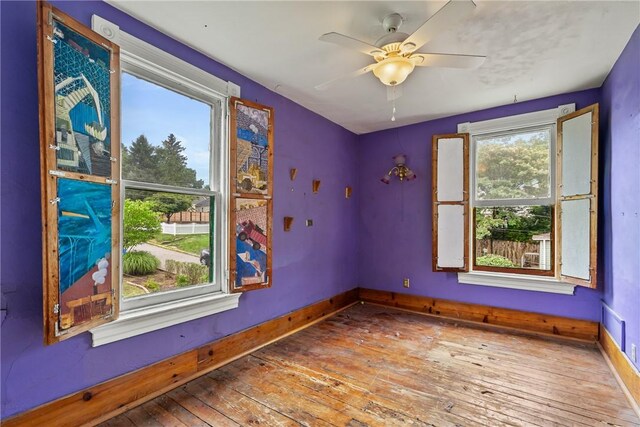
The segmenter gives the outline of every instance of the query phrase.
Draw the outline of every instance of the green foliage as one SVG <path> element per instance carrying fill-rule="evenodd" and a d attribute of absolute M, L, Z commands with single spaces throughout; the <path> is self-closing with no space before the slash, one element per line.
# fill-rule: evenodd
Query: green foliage
<path fill-rule="evenodd" d="M 179 287 L 189 286 L 191 284 L 187 275 L 181 274 L 179 274 L 176 278 L 176 285 Z"/>
<path fill-rule="evenodd" d="M 173 260 L 165 262 L 165 269 L 169 272 L 176 275 L 177 284 L 180 286 L 188 286 L 203 283 L 207 283 L 209 280 L 209 267 L 195 263 L 183 262 Z"/>
<path fill-rule="evenodd" d="M 476 240 L 485 239 L 515 241 L 526 242 L 530 241 L 533 235 L 550 232 L 552 223 L 552 210 L 551 206 L 522 206 L 518 207 L 498 207 L 480 208 L 476 209 Z"/>
<path fill-rule="evenodd" d="M 152 204 L 146 201 L 125 199 L 124 206 L 123 235 L 123 249 L 128 250 L 138 244 L 146 242 L 154 237 L 161 229 L 158 213 L 154 211 Z"/>
<path fill-rule="evenodd" d="M 484 266 L 505 267 L 517 267 L 512 261 L 505 257 L 499 255 L 489 254 L 476 258 L 476 265 Z"/>
<path fill-rule="evenodd" d="M 131 251 L 123 254 L 123 270 L 125 274 L 137 276 L 141 276 L 154 273 L 159 268 L 160 264 L 160 260 L 148 252 L 144 251 Z"/>
<path fill-rule="evenodd" d="M 185 149 L 175 135 L 171 134 L 158 146 L 151 144 L 145 136 L 141 135 L 132 142 L 130 147 L 122 146 L 122 169 L 124 179 L 193 188 L 203 188 L 204 181 L 196 179 L 196 170 L 187 167 L 187 158 L 183 153 Z M 137 198 L 144 198 L 144 192 L 135 192 Z"/>
<path fill-rule="evenodd" d="M 164 246 L 171 247 L 199 256 L 202 249 L 210 248 L 210 238 L 208 234 L 198 234 L 190 235 L 174 236 L 167 234 L 160 234 L 155 237 L 155 241 L 159 244 Z"/>
<path fill-rule="evenodd" d="M 144 283 L 144 285 L 145 287 L 152 292 L 155 292 L 159 290 L 160 288 L 160 284 L 151 278 Z"/>
<path fill-rule="evenodd" d="M 170 222 L 171 216 L 175 213 L 185 211 L 192 206 L 193 196 L 171 193 L 155 193 L 146 199 L 146 201 L 150 202 L 154 210 L 166 216 L 167 222 Z"/>
<path fill-rule="evenodd" d="M 478 140 L 476 171 L 477 196 L 482 199 L 529 198 L 548 197 L 550 180 L 550 148 L 549 135 L 547 131 L 538 131 L 520 134 L 516 139 L 512 136 L 484 138 Z"/>

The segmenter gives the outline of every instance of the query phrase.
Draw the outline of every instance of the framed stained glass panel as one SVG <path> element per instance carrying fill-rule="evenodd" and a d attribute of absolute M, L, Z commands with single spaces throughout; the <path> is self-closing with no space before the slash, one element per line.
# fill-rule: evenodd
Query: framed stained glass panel
<path fill-rule="evenodd" d="M 231 251 L 232 291 L 236 292 L 271 287 L 271 228 L 272 205 L 270 200 L 259 198 L 247 198 L 235 197 L 232 202 L 231 228 L 230 233 L 231 241 Z"/>
<path fill-rule="evenodd" d="M 234 193 L 272 195 L 273 147 L 273 109 L 269 107 L 245 100 L 232 98 L 230 103 L 231 111 L 231 123 L 232 155 L 231 159 L 232 189 Z"/>
<path fill-rule="evenodd" d="M 40 136 L 43 236 L 43 309 L 45 343 L 52 344 L 117 318 L 118 306 L 120 229 L 119 224 L 120 199 L 119 178 L 120 165 L 119 158 L 119 47 L 45 2 L 38 4 L 38 58 L 40 113 Z"/>

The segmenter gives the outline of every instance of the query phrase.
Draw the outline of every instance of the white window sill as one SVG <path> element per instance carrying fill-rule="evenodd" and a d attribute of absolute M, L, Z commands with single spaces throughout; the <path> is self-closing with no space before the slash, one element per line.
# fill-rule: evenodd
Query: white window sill
<path fill-rule="evenodd" d="M 486 286 L 543 292 L 570 295 L 574 294 L 575 285 L 564 283 L 555 278 L 517 274 L 500 273 L 479 271 L 473 271 L 466 273 L 458 273 L 458 283 Z"/>
<path fill-rule="evenodd" d="M 218 293 L 189 298 L 121 312 L 118 319 L 110 323 L 105 324 L 91 330 L 92 338 L 92 346 L 95 347 L 149 332 L 199 318 L 207 316 L 238 307 L 241 293 L 232 294 Z"/>

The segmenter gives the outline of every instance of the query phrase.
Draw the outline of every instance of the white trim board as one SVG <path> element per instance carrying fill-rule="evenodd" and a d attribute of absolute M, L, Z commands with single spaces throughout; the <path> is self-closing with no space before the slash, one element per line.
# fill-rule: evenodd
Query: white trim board
<path fill-rule="evenodd" d="M 238 307 L 241 293 L 229 294 L 219 293 L 173 301 L 163 304 L 159 304 L 137 309 L 129 310 L 120 313 L 120 317 L 116 320 L 91 330 L 93 347 L 99 346 L 178 324 L 188 321 L 218 313 Z"/>
<path fill-rule="evenodd" d="M 121 30 L 119 26 L 97 15 L 92 15 L 92 30 L 120 46 L 122 61 L 133 62 L 143 60 L 140 58 L 147 58 L 155 65 L 161 67 L 163 72 L 172 74 L 177 73 L 183 78 L 191 80 L 192 84 L 224 96 L 241 96 L 240 86 L 232 82 L 223 80 L 205 71 Z"/>
<path fill-rule="evenodd" d="M 574 295 L 575 285 L 564 283 L 554 278 L 549 278 L 538 276 L 503 273 L 473 271 L 466 273 L 458 273 L 458 283 L 467 284 L 496 287 L 552 293 L 570 295 Z"/>
<path fill-rule="evenodd" d="M 533 127 L 541 125 L 555 124 L 558 118 L 571 113 L 575 111 L 575 104 L 560 105 L 556 108 L 515 115 L 482 121 L 461 123 L 457 126 L 458 133 L 468 133 L 474 135 L 512 130 L 527 127 Z"/>

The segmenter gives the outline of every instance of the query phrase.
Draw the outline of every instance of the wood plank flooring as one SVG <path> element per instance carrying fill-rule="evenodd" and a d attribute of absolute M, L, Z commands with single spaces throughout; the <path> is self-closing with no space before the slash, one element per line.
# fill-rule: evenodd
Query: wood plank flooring
<path fill-rule="evenodd" d="M 101 424 L 105 427 L 128 426 L 354 426 L 640 426 L 640 420 L 630 406 L 595 345 L 562 341 L 459 324 L 417 314 L 366 304 L 352 307 L 324 321 L 264 348 Z"/>

